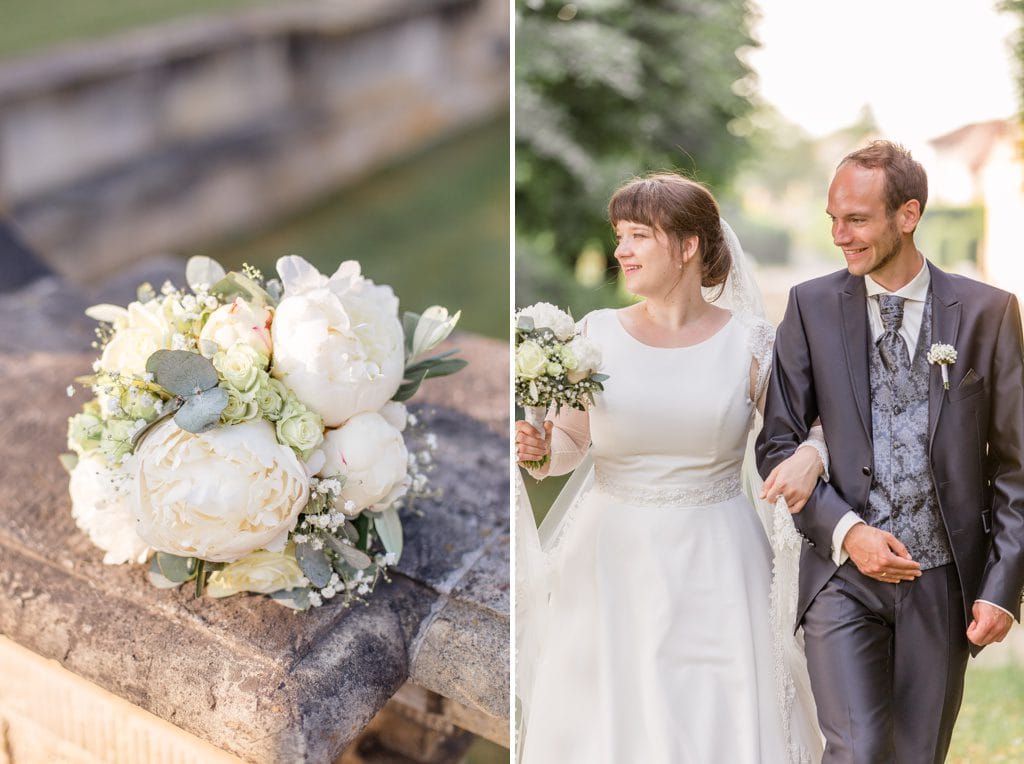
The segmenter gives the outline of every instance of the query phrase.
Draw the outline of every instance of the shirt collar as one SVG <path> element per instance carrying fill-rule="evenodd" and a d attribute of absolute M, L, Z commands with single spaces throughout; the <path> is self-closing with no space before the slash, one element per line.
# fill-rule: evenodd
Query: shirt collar
<path fill-rule="evenodd" d="M 867 296 L 870 297 L 882 294 L 891 294 L 902 297 L 908 300 L 926 302 L 930 281 L 930 272 L 927 259 L 922 258 L 922 267 L 915 277 L 898 291 L 891 292 L 876 282 L 868 275 L 864 275 Z"/>

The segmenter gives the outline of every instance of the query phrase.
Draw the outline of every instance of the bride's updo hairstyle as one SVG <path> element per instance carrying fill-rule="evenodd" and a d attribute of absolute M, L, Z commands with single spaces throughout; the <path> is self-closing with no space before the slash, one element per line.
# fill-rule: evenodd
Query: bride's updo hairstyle
<path fill-rule="evenodd" d="M 731 265 L 731 256 L 722 231 L 718 204 L 710 192 L 702 185 L 674 173 L 662 172 L 631 180 L 617 190 L 609 202 L 608 213 L 610 223 L 614 227 L 623 220 L 662 229 L 677 247 L 689 236 L 698 237 L 702 287 L 715 287 L 725 284 Z"/>

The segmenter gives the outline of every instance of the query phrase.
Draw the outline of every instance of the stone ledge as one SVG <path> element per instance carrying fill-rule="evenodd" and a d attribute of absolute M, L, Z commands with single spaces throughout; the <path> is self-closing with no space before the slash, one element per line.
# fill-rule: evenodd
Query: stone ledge
<path fill-rule="evenodd" d="M 336 605 L 298 615 L 258 596 L 193 600 L 186 591 L 157 591 L 146 582 L 143 566 L 103 566 L 100 553 L 72 523 L 66 478 L 55 457 L 64 450 L 65 419 L 81 405 L 63 393 L 71 378 L 88 371 L 93 355 L 68 350 L 82 347 L 86 323 L 77 311 L 92 298 L 51 277 L 0 299 L 0 311 L 11 337 L 22 337 L 23 346 L 43 341 L 56 352 L 24 353 L 10 339 L 0 356 L 0 446 L 0 633 L 137 705 L 249 761 L 331 762 L 410 677 L 425 688 L 450 697 L 466 709 L 467 722 L 494 740 L 509 715 L 508 489 L 507 396 L 508 345 L 464 334 L 453 341 L 472 362 L 466 371 L 441 382 L 426 382 L 417 411 L 439 437 L 435 483 L 444 491 L 443 498 L 421 504 L 423 514 L 406 518 L 407 548 L 390 584 L 381 585 L 369 604 L 346 610 Z M 124 302 L 140 279 L 135 275 L 103 290 L 111 301 Z M 180 261 L 147 266 L 149 274 L 171 273 Z M 51 309 L 45 317 L 27 311 L 41 300 Z M 471 410 L 466 413 L 441 406 L 455 402 Z"/>

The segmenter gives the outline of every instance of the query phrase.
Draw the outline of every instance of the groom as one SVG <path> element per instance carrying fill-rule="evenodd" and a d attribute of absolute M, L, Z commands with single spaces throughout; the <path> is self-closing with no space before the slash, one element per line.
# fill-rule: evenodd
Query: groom
<path fill-rule="evenodd" d="M 824 762 L 942 762 L 945 757 L 960 704 L 968 653 L 1004 638 L 1019 612 L 1024 578 L 1024 370 L 1019 307 L 1014 296 L 979 282 L 946 273 L 924 260 L 912 238 L 928 198 L 925 170 L 901 146 L 878 140 L 841 160 L 827 194 L 833 240 L 846 257 L 847 269 L 795 286 L 778 332 L 764 425 L 757 444 L 758 466 L 765 477 L 805 439 L 810 426 L 820 415 L 831 460 L 830 482 L 821 482 L 794 522 L 806 541 L 801 554 L 798 612 L 820 724 L 827 741 Z M 930 350 L 948 344 L 956 351 L 955 361 L 942 365 Z"/>

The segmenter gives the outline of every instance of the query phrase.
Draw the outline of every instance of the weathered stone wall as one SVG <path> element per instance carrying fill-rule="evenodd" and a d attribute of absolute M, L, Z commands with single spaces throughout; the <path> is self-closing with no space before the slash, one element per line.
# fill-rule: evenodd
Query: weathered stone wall
<path fill-rule="evenodd" d="M 117 39 L 45 54 L 0 66 L 0 207 L 14 218 L 32 245 L 57 271 L 81 283 L 105 276 L 124 264 L 262 224 L 431 141 L 508 108 L 508 0 L 303 0 L 227 15 L 190 19 L 133 32 Z"/>
<path fill-rule="evenodd" d="M 143 565 L 109 566 L 71 519 L 66 476 L 56 459 L 65 448 L 66 419 L 83 401 L 69 399 L 63 390 L 74 376 L 88 372 L 94 354 L 86 351 L 91 324 L 80 308 L 99 300 L 125 304 L 140 281 L 182 280 L 183 263 L 168 258 L 130 269 L 99 289 L 82 289 L 51 275 L 0 298 L 0 475 L 0 634 L 132 703 L 229 752 L 253 762 L 332 762 L 406 682 L 453 701 L 447 719 L 507 745 L 509 698 L 509 471 L 507 383 L 508 344 L 463 334 L 448 340 L 445 347 L 460 346 L 471 365 L 453 377 L 425 382 L 416 411 L 438 436 L 437 470 L 432 479 L 444 495 L 421 504 L 422 514 L 405 516 L 406 548 L 389 584 L 381 584 L 367 605 L 345 609 L 333 604 L 299 615 L 259 596 L 193 599 L 187 590 L 158 590 L 147 583 Z M 36 724 L 18 703 L 17 687 L 0 691 L 0 740 L 24 741 L 26 733 L 5 731 L 15 724 Z"/>

